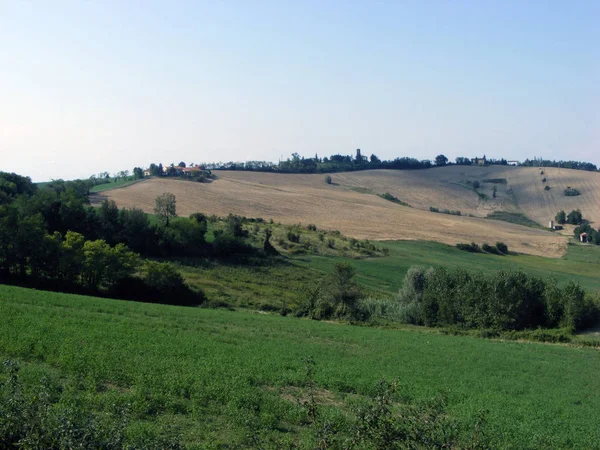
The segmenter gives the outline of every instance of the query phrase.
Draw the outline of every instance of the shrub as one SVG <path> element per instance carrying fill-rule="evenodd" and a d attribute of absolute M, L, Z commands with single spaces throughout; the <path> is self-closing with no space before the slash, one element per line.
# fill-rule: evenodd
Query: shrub
<path fill-rule="evenodd" d="M 559 327 L 580 330 L 596 322 L 598 318 L 599 304 L 598 299 L 588 294 L 578 285 L 572 282 L 563 287 L 558 287 L 555 281 L 545 281 L 518 271 L 501 271 L 490 274 L 460 270 L 450 271 L 444 268 L 439 268 L 426 270 L 416 267 L 407 272 L 402 289 L 397 298 L 404 309 L 395 310 L 388 308 L 395 318 L 401 317 L 404 322 L 433 326 L 458 326 L 469 328 L 500 330 L 522 330 L 543 327 L 554 328 Z M 367 305 L 373 314 L 384 313 L 380 305 Z"/>
<path fill-rule="evenodd" d="M 293 229 L 289 229 L 287 232 L 287 239 L 291 242 L 295 243 L 299 243 L 300 241 L 300 235 L 299 231 Z"/>
<path fill-rule="evenodd" d="M 316 225 L 312 224 L 309 224 L 307 227 L 308 230 L 311 231 L 317 231 L 317 229 Z"/>
<path fill-rule="evenodd" d="M 544 176 L 542 179 L 542 183 L 546 183 L 547 180 Z"/>
<path fill-rule="evenodd" d="M 482 251 L 478 244 L 477 244 L 473 242 L 469 244 L 461 243 L 456 244 L 456 247 L 460 250 L 466 251 L 474 253 L 481 253 Z"/>
<path fill-rule="evenodd" d="M 497 248 L 486 243 L 485 242 L 482 246 L 482 250 L 485 252 L 493 254 L 499 254 L 499 252 Z"/>
<path fill-rule="evenodd" d="M 556 214 L 555 219 L 557 223 L 562 225 L 566 223 L 566 213 L 562 210 Z"/>
<path fill-rule="evenodd" d="M 580 191 L 574 188 L 571 188 L 569 185 L 564 191 L 564 195 L 567 196 L 577 196 L 581 194 Z"/>
<path fill-rule="evenodd" d="M 508 252 L 508 247 L 505 243 L 498 241 L 500 242 L 496 242 L 496 248 L 499 252 L 503 254 L 507 254 Z"/>
<path fill-rule="evenodd" d="M 332 177 L 330 175 L 326 175 L 325 178 L 325 183 L 329 185 L 333 184 L 332 183 Z"/>
<path fill-rule="evenodd" d="M 549 191 L 551 189 L 549 185 L 546 185 L 544 188 L 545 191 Z"/>
<path fill-rule="evenodd" d="M 472 185 L 475 190 L 479 189 L 481 186 L 481 185 L 480 181 L 476 180 L 472 182 Z"/>
<path fill-rule="evenodd" d="M 383 193 L 385 194 L 378 194 L 378 196 L 384 199 L 401 205 L 404 206 L 410 207 L 411 206 L 407 203 L 402 201 L 388 192 Z"/>

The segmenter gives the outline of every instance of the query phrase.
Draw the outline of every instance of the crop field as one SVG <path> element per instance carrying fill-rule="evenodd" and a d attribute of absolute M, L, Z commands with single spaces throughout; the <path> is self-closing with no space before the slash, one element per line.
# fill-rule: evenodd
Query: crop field
<path fill-rule="evenodd" d="M 311 429 L 304 419 L 306 413 L 298 400 L 306 388 L 303 358 L 312 357 L 316 363 L 314 376 L 320 406 L 331 420 L 343 421 L 352 404 L 372 395 L 378 379 L 398 380 L 404 403 L 446 396 L 447 413 L 465 436 L 470 436 L 479 410 L 489 410 L 484 432 L 492 448 L 597 448 L 600 436 L 596 413 L 600 407 L 600 355 L 597 350 L 527 343 L 511 343 L 406 330 L 389 330 L 333 324 L 254 313 L 154 305 L 44 292 L 0 285 L 0 357 L 19 361 L 23 380 L 31 384 L 43 377 L 61 384 L 70 395 L 82 397 L 90 408 L 107 409 L 126 403 L 134 413 L 130 426 L 132 430 L 154 429 L 180 438 L 189 448 L 214 448 L 252 446 L 247 439 L 253 430 L 286 442 L 311 447 Z"/>
<path fill-rule="evenodd" d="M 566 252 L 568 238 L 560 234 L 511 223 L 482 218 L 491 212 L 498 210 L 517 212 L 522 203 L 528 204 L 514 193 L 522 190 L 515 188 L 512 194 L 505 193 L 512 185 L 499 183 L 498 199 L 491 199 L 492 183 L 483 183 L 479 193 L 489 198 L 484 201 L 466 182 L 475 180 L 505 178 L 509 176 L 493 168 L 450 167 L 438 169 L 411 171 L 368 171 L 332 175 L 334 184 L 326 185 L 322 175 L 295 175 L 242 172 L 217 172 L 218 179 L 210 183 L 196 183 L 172 179 L 153 179 L 120 189 L 116 189 L 92 196 L 91 200 L 94 205 L 107 198 L 115 201 L 119 207 L 137 207 L 152 213 L 155 198 L 163 192 L 172 192 L 177 198 L 178 214 L 183 215 L 199 212 L 224 216 L 231 213 L 249 217 L 260 217 L 288 224 L 316 224 L 319 228 L 340 230 L 343 234 L 361 239 L 380 240 L 415 240 L 436 241 L 452 245 L 461 242 L 491 243 L 503 240 L 514 252 L 558 258 Z M 462 211 L 463 216 L 429 213 L 429 206 Z M 403 206 L 373 195 L 388 192 L 413 207 Z M 501 168 L 505 172 L 538 170 L 526 168 Z M 528 208 L 522 207 L 523 211 L 528 215 Z M 467 213 L 479 217 L 466 217 Z M 564 198 L 569 201 L 575 197 Z"/>

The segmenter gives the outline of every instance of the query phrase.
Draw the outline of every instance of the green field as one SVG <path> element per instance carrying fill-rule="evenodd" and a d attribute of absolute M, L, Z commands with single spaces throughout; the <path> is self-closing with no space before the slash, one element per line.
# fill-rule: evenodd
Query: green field
<path fill-rule="evenodd" d="M 389 248 L 389 256 L 349 260 L 357 272 L 357 280 L 367 291 L 369 295 L 377 297 L 389 297 L 398 291 L 405 273 L 412 265 L 439 266 L 477 271 L 513 270 L 518 269 L 542 278 L 553 277 L 560 283 L 576 281 L 589 290 L 600 290 L 600 247 L 570 244 L 566 256 L 560 259 L 554 259 L 520 254 L 503 256 L 465 252 L 444 244 L 420 241 L 395 241 L 391 242 L 378 242 L 376 246 Z M 277 262 L 256 266 L 245 264 L 219 264 L 196 260 L 182 260 L 180 267 L 189 283 L 203 289 L 211 300 L 225 302 L 235 306 L 256 307 L 263 305 L 278 307 L 295 303 L 303 288 L 318 283 L 331 273 L 336 262 L 349 261 L 344 258 L 304 254 L 285 256 Z M 209 231 L 208 238 L 213 238 Z"/>
<path fill-rule="evenodd" d="M 98 193 L 114 189 L 128 186 L 136 183 L 143 180 L 137 179 L 132 178 L 134 177 L 125 177 L 127 178 L 115 179 L 110 179 L 109 183 L 99 184 L 94 186 L 90 189 L 90 193 Z"/>
<path fill-rule="evenodd" d="M 127 402 L 135 413 L 131 427 L 137 430 L 145 427 L 181 436 L 184 443 L 193 448 L 231 448 L 248 445 L 248 435 L 258 427 L 268 436 L 311 448 L 311 431 L 303 420 L 303 409 L 292 397 L 304 387 L 303 358 L 310 356 L 316 361 L 316 384 L 328 406 L 322 407 L 333 420 L 342 420 L 351 403 L 372 395 L 376 380 L 398 378 L 404 402 L 425 400 L 441 394 L 447 395 L 447 414 L 468 434 L 478 410 L 490 410 L 484 431 L 493 448 L 598 448 L 600 436 L 596 413 L 600 407 L 600 356 L 597 350 L 528 343 L 510 343 L 405 330 L 389 330 L 333 324 L 247 312 L 161 306 L 52 293 L 0 285 L 0 356 L 21 361 L 23 379 L 33 384 L 43 376 L 65 385 L 65 391 L 84 398 L 87 407 L 103 410 Z"/>

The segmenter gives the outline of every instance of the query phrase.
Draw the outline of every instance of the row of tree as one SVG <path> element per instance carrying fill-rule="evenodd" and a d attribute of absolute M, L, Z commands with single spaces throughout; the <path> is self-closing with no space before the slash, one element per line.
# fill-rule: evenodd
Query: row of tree
<path fill-rule="evenodd" d="M 531 160 L 527 159 L 521 163 L 520 166 L 533 167 L 553 167 L 570 169 L 590 171 L 596 171 L 598 170 L 596 165 L 588 162 L 574 161 L 551 160 L 547 160 L 540 158 L 535 158 Z"/>
<path fill-rule="evenodd" d="M 553 280 L 542 280 L 519 271 L 513 272 L 501 271 L 489 274 L 481 272 L 468 272 L 462 269 L 450 270 L 443 268 L 432 268 L 412 267 L 406 274 L 397 300 L 405 307 L 405 315 L 411 323 L 430 326 L 460 326 L 466 328 L 509 330 L 535 329 L 539 327 L 550 328 L 564 327 L 579 330 L 595 323 L 598 318 L 598 304 L 577 284 L 571 282 L 561 287 Z"/>

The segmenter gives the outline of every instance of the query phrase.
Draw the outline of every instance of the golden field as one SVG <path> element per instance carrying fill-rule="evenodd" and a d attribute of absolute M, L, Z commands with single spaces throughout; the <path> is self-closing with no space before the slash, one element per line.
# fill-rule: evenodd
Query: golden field
<path fill-rule="evenodd" d="M 560 210 L 582 209 L 584 216 L 596 223 L 600 218 L 600 174 L 574 170 L 547 168 L 542 176 L 538 168 L 492 166 L 480 167 L 451 166 L 426 170 L 408 171 L 380 170 L 331 174 L 334 184 L 326 185 L 323 174 L 279 174 L 254 172 L 216 171 L 217 179 L 209 183 L 198 183 L 173 179 L 151 179 L 123 188 L 111 190 L 91 197 L 92 204 L 97 204 L 106 198 L 114 200 L 119 207 L 138 207 L 151 214 L 156 196 L 164 192 L 176 194 L 178 215 L 200 212 L 222 216 L 230 213 L 251 217 L 260 217 L 289 224 L 314 224 L 323 229 L 338 229 L 343 233 L 360 239 L 383 240 L 431 240 L 449 244 L 461 242 L 492 243 L 503 240 L 513 251 L 559 258 L 566 250 L 568 231 L 561 234 L 483 218 L 494 210 L 523 213 L 544 226 Z M 479 191 L 488 197 L 482 200 L 466 181 L 505 178 L 507 183 L 496 183 L 497 198 L 492 198 L 492 183 L 483 183 Z M 413 207 L 405 207 L 380 198 L 373 194 L 388 192 Z M 460 210 L 464 216 L 454 216 L 429 212 L 430 205 L 441 209 Z M 582 196 L 565 197 L 562 192 L 568 185 L 580 189 Z M 544 175 L 551 190 L 544 190 Z"/>

